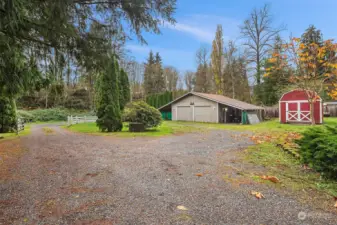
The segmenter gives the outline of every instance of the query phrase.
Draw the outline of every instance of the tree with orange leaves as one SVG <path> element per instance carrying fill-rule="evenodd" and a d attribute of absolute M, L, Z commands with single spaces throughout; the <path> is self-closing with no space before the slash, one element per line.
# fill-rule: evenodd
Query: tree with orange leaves
<path fill-rule="evenodd" d="M 312 124 L 316 124 L 313 117 L 313 106 L 318 98 L 318 93 L 321 93 L 325 89 L 331 98 L 337 99 L 337 43 L 334 43 L 333 40 L 325 40 L 321 46 L 316 43 L 303 43 L 300 38 L 293 38 L 287 43 L 282 45 L 282 49 L 278 54 L 274 54 L 267 60 L 275 65 L 275 66 L 269 68 L 269 70 L 263 75 L 268 77 L 272 71 L 291 71 L 289 78 L 290 83 L 292 83 L 295 88 L 304 90 L 308 98 L 308 101 L 310 105 Z M 281 59 L 282 57 L 282 63 L 274 63 Z"/>

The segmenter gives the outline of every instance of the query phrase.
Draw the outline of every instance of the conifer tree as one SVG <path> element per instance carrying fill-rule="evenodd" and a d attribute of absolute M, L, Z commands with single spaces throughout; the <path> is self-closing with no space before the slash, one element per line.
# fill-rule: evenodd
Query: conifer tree
<path fill-rule="evenodd" d="M 162 65 L 162 60 L 158 52 L 157 51 L 155 58 L 155 69 L 154 77 L 155 75 L 154 92 L 157 93 L 161 93 L 165 91 L 166 85 L 165 83 L 163 70 Z"/>
<path fill-rule="evenodd" d="M 123 110 L 124 110 L 125 105 L 130 101 L 130 87 L 127 73 L 122 69 L 121 69 L 119 73 L 119 90 L 120 96 L 119 94 L 120 104 L 120 109 Z"/>
<path fill-rule="evenodd" d="M 217 28 L 215 38 L 213 41 L 212 46 L 211 60 L 212 70 L 214 78 L 216 91 L 219 94 L 226 94 L 224 93 L 225 85 L 225 78 L 222 76 L 226 75 L 223 73 L 224 63 L 223 51 L 224 51 L 223 37 L 222 26 L 218 24 Z"/>
<path fill-rule="evenodd" d="M 97 115 L 98 119 L 97 119 L 96 123 L 100 130 L 104 132 L 104 131 L 111 132 L 120 131 L 122 128 L 122 124 L 120 106 L 119 101 L 118 72 L 119 74 L 118 64 L 114 56 L 112 56 L 105 71 L 100 74 L 98 83 L 97 84 Z"/>
<path fill-rule="evenodd" d="M 150 51 L 149 56 L 146 63 L 145 62 L 144 80 L 144 85 L 145 93 L 146 95 L 150 95 L 154 93 L 154 69 L 155 61 L 154 56 L 152 51 Z"/>

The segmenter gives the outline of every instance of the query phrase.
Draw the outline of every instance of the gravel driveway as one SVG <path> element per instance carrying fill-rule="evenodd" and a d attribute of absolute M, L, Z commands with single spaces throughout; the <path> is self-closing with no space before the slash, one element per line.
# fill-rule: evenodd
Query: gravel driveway
<path fill-rule="evenodd" d="M 293 198 L 269 187 L 254 183 L 243 183 L 236 186 L 225 180 L 223 175 L 226 171 L 224 163 L 237 167 L 241 164 L 235 161 L 237 151 L 253 143 L 242 135 L 241 138 L 233 138 L 240 133 L 227 131 L 213 131 L 158 138 L 123 138 L 96 136 L 77 134 L 64 130 L 55 125 L 49 125 L 55 132 L 47 135 L 42 130 L 42 124 L 32 128 L 32 134 L 21 139 L 27 151 L 20 161 L 10 180 L 0 181 L 0 224 L 93 224 L 97 225 L 118 224 L 278 224 L 337 224 L 337 215 L 319 211 L 303 205 Z M 261 191 L 266 198 L 259 200 L 248 193 L 252 190 Z M 306 217 L 303 221 L 298 218 L 299 211 Z M 179 210 L 176 206 L 183 206 L 188 210 Z"/>

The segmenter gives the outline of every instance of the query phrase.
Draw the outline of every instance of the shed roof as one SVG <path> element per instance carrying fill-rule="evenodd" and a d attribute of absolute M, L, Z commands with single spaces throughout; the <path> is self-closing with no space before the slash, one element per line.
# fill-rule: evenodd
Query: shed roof
<path fill-rule="evenodd" d="M 307 94 L 305 90 L 297 89 L 284 93 L 280 99 L 280 101 L 287 101 L 291 100 L 293 101 L 308 100 L 308 98 Z M 321 97 L 314 92 L 307 91 L 310 93 L 311 93 L 315 94 L 318 98 L 318 101 L 321 101 Z"/>
<path fill-rule="evenodd" d="M 186 94 L 159 108 L 159 110 L 164 108 L 170 105 L 175 102 L 176 102 L 185 97 L 189 95 L 194 95 L 203 98 L 219 103 L 226 105 L 243 110 L 260 110 L 265 108 L 258 106 L 241 101 L 234 99 L 221 95 L 213 94 L 209 94 L 197 92 L 190 92 Z"/>

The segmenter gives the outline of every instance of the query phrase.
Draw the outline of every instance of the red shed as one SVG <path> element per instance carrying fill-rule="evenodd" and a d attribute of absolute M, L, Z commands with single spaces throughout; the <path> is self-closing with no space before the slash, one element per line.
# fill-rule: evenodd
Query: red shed
<path fill-rule="evenodd" d="M 306 92 L 302 90 L 294 90 L 283 94 L 279 102 L 279 118 L 281 123 L 311 123 L 310 103 L 308 102 L 308 98 Z M 314 119 L 316 124 L 321 124 L 323 121 L 323 113 L 322 100 L 318 95 L 318 100 L 314 104 Z"/>

